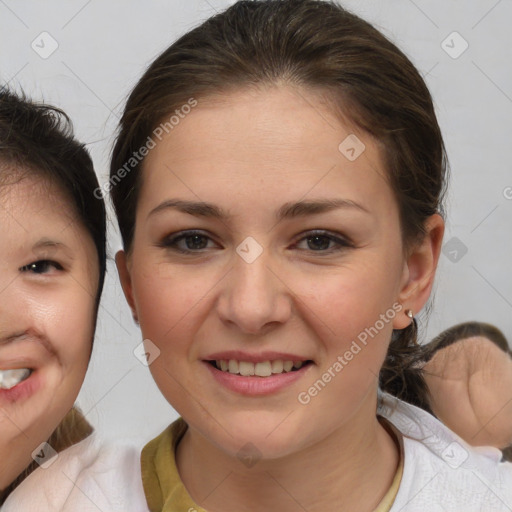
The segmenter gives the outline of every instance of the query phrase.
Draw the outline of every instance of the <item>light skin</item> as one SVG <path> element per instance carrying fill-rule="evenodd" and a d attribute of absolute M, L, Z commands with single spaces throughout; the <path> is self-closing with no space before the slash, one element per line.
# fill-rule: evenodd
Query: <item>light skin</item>
<path fill-rule="evenodd" d="M 431 406 L 434 413 L 439 419 L 470 444 L 476 446 L 492 446 L 502 449 L 512 445 L 512 358 L 499 347 L 485 337 L 476 336 L 461 340 L 438 351 L 425 366 L 425 378 L 431 393 Z"/>
<path fill-rule="evenodd" d="M 32 461 L 31 452 L 47 439 L 73 405 L 84 379 L 90 355 L 95 314 L 95 300 L 99 274 L 96 250 L 92 238 L 80 223 L 68 200 L 58 188 L 33 177 L 26 177 L 20 181 L 0 185 L 0 318 L 0 369 L 31 368 L 33 372 L 28 379 L 9 391 L 0 390 L 0 451 L 2 458 L 0 469 L 0 489 L 5 489 Z M 5 165 L 1 173 L 15 173 Z"/>
<path fill-rule="evenodd" d="M 145 159 L 133 244 L 128 255 L 121 251 L 116 258 L 124 292 L 145 337 L 162 351 L 150 368 L 159 389 L 190 426 L 177 449 L 177 463 L 182 480 L 194 500 L 211 512 L 280 510 L 297 511 L 299 505 L 310 511 L 330 510 L 335 502 L 340 509 L 373 510 L 390 486 L 398 465 L 398 448 L 376 417 L 377 377 L 385 357 L 392 329 L 403 329 L 410 323 L 404 309 L 420 310 L 429 296 L 443 232 L 443 220 L 436 214 L 428 220 L 425 240 L 411 251 L 405 251 L 401 240 L 398 207 L 387 181 L 377 143 L 337 117 L 318 93 L 284 85 L 235 91 L 223 96 L 204 99 Z M 311 362 L 293 383 L 266 396 L 247 396 L 227 388 L 214 379 L 206 361 L 218 351 L 236 351 L 257 355 L 267 351 L 290 354 Z M 307 406 L 299 403 L 298 394 L 308 390 L 366 328 L 371 326 L 397 302 L 404 307 Z M 344 207 L 275 219 L 286 203 L 332 200 L 346 200 Z M 231 216 L 221 219 L 183 212 L 171 207 L 158 207 L 170 199 L 212 203 Z M 338 145 L 353 132 L 367 145 L 363 154 L 352 163 L 339 152 Z M 177 241 L 177 247 L 196 251 L 183 255 L 162 243 L 171 235 L 192 229 L 199 230 L 206 239 Z M 238 255 L 236 248 L 250 235 L 264 252 L 250 264 Z M 249 469 L 236 455 L 248 443 L 257 448 L 260 460 Z M 312 230 L 323 230 L 318 240 Z M 328 237 L 341 238 L 340 245 Z"/>

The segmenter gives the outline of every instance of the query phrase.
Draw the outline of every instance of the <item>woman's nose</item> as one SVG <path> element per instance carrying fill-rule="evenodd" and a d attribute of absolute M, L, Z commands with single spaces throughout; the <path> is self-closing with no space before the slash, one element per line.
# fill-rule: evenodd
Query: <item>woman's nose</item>
<path fill-rule="evenodd" d="M 285 323 L 289 319 L 292 307 L 290 291 L 279 275 L 278 265 L 264 248 L 250 241 L 246 245 L 242 244 L 237 248 L 237 255 L 234 259 L 232 270 L 228 274 L 224 283 L 224 288 L 218 303 L 218 313 L 223 321 L 235 325 L 242 331 L 249 334 L 259 334 L 274 326 Z"/>

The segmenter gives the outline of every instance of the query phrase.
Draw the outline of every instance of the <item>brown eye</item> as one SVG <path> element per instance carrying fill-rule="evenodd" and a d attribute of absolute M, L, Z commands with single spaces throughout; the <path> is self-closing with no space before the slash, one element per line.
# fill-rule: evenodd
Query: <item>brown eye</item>
<path fill-rule="evenodd" d="M 208 244 L 209 241 L 214 241 L 208 236 L 201 232 L 193 231 L 189 231 L 176 234 L 168 237 L 159 244 L 162 247 L 182 253 L 188 253 L 199 252 L 206 249 L 209 249 Z"/>
<path fill-rule="evenodd" d="M 330 253 L 342 250 L 353 246 L 351 243 L 344 239 L 324 231 L 320 231 L 316 232 L 311 232 L 300 240 L 298 245 L 304 241 L 306 241 L 307 247 L 298 248 L 301 250 L 308 250 L 313 252 L 326 253 Z"/>

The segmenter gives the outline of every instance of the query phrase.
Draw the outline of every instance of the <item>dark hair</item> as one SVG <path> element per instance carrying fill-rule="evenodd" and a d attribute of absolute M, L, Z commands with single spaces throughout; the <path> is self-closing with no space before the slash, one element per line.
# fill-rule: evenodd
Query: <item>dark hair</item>
<path fill-rule="evenodd" d="M 86 148 L 74 138 L 72 124 L 69 118 L 62 110 L 48 105 L 32 103 L 24 94 L 19 96 L 3 88 L 0 92 L 0 164 L 13 164 L 12 176 L 6 176 L 5 171 L 0 172 L 0 182 L 6 182 L 10 177 L 35 175 L 43 178 L 49 182 L 58 186 L 69 200 L 82 223 L 93 239 L 97 251 L 99 267 L 99 279 L 96 300 L 96 308 L 98 308 L 106 271 L 106 213 L 104 200 L 95 198 L 94 192 L 99 186 L 91 158 Z"/>
<path fill-rule="evenodd" d="M 428 362 L 438 351 L 451 345 L 459 341 L 474 337 L 483 337 L 489 340 L 499 347 L 503 351 L 512 356 L 512 352 L 507 339 L 501 330 L 491 324 L 473 321 L 458 324 L 447 329 L 434 338 L 426 347 L 425 362 Z"/>
<path fill-rule="evenodd" d="M 441 210 L 448 170 L 444 144 L 428 88 L 411 61 L 391 42 L 371 25 L 333 2 L 314 0 L 258 0 L 238 2 L 223 12 L 214 16 L 183 36 L 162 53 L 149 67 L 129 96 L 113 150 L 110 172 L 111 193 L 125 249 L 130 252 L 134 232 L 136 206 L 142 183 L 142 162 L 132 166 L 129 173 L 121 172 L 163 119 L 188 102 L 241 87 L 283 83 L 325 92 L 332 101 L 333 109 L 379 141 L 389 180 L 399 207 L 404 251 L 424 236 L 425 220 Z M 416 364 L 421 358 L 421 348 L 417 343 L 416 321 L 407 328 L 394 332 L 388 356 L 380 374 L 380 387 L 408 401 L 408 396 L 426 397 L 426 384 Z"/>

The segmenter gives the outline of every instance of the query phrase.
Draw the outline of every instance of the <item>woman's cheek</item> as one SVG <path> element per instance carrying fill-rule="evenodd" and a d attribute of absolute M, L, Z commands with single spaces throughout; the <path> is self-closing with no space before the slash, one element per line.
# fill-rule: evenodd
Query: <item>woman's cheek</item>
<path fill-rule="evenodd" d="M 133 292 L 136 302 L 137 313 L 141 326 L 161 335 L 166 333 L 170 329 L 183 317 L 191 312 L 201 301 L 208 289 L 209 291 L 210 274 L 203 272 L 184 272 L 172 267 L 168 262 L 163 270 L 163 264 L 157 263 L 153 265 L 154 271 L 145 268 L 133 275 Z"/>
<path fill-rule="evenodd" d="M 372 289 L 375 285 L 373 279 L 355 279 L 356 274 L 350 271 L 345 274 L 341 274 L 328 276 L 324 279 L 304 280 L 302 288 L 309 291 L 303 294 L 303 301 L 329 329 L 332 333 L 354 333 L 365 327 L 377 315 L 381 305 L 372 302 Z"/>
<path fill-rule="evenodd" d="M 74 288 L 64 295 L 58 303 L 54 304 L 55 315 L 47 328 L 53 332 L 50 336 L 59 354 L 60 360 L 66 373 L 70 371 L 72 373 L 71 378 L 80 384 L 84 376 L 90 358 L 93 340 L 95 315 L 94 299 L 82 289 Z"/>

